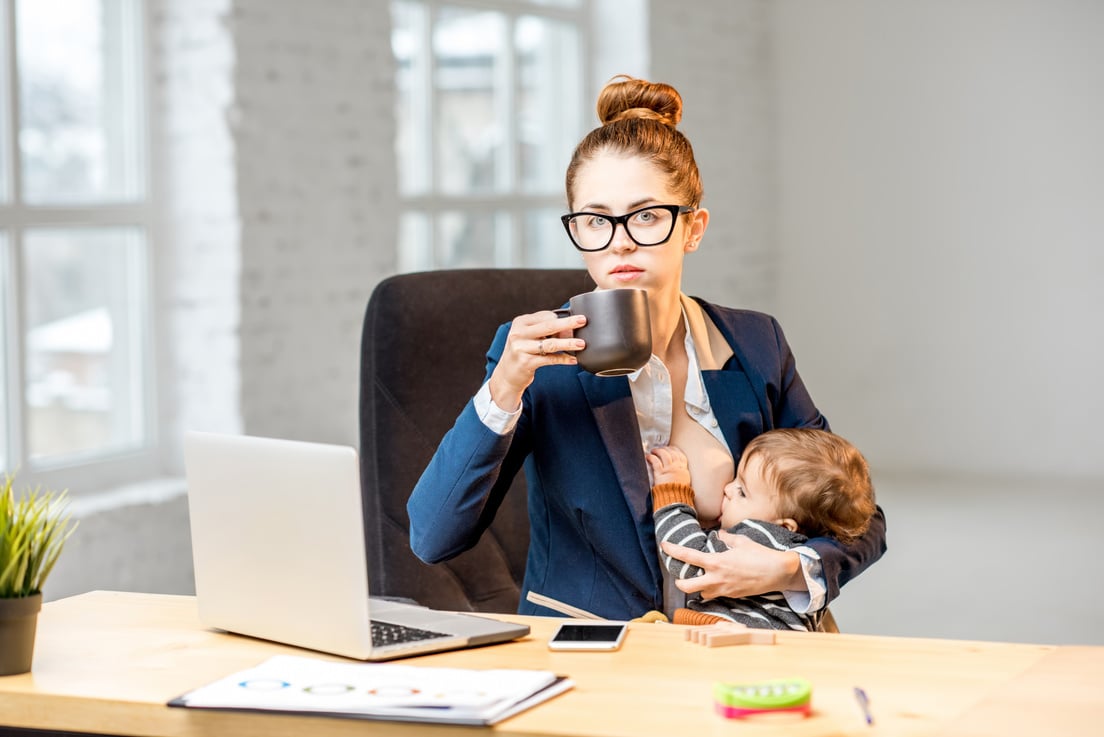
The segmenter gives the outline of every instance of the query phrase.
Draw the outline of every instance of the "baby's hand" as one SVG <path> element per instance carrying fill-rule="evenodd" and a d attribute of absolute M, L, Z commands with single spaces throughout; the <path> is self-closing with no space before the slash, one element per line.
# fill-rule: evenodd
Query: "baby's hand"
<path fill-rule="evenodd" d="M 653 449 L 648 455 L 647 459 L 652 468 L 655 484 L 673 483 L 689 485 L 691 480 L 686 456 L 681 450 L 674 446 L 666 446 Z"/>

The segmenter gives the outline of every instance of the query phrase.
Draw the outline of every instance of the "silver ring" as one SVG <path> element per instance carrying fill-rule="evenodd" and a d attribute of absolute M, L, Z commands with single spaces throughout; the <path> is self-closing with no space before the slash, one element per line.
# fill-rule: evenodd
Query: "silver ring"
<path fill-rule="evenodd" d="M 544 341 L 543 339 L 538 342 L 538 354 L 542 356 L 546 355 L 546 352 L 544 348 Z"/>

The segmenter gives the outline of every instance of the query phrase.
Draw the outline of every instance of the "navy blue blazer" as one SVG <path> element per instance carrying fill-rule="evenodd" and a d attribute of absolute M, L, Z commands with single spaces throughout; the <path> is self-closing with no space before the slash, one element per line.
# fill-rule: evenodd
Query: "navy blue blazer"
<path fill-rule="evenodd" d="M 472 547 L 488 527 L 515 474 L 524 466 L 527 482 L 531 539 L 519 613 L 560 616 L 525 600 L 525 594 L 531 590 L 610 619 L 630 619 L 653 609 L 662 610 L 662 569 L 657 555 L 648 473 L 627 377 L 597 377 L 574 366 L 540 367 L 523 397 L 521 416 L 513 433 L 500 436 L 481 423 L 470 400 L 439 446 L 408 501 L 411 550 L 426 563 L 442 562 Z M 698 300 L 735 352 L 720 370 L 702 371 L 710 403 L 735 458 L 754 436 L 774 427 L 811 427 L 828 429 L 827 421 L 814 405 L 796 369 L 793 356 L 776 319 L 761 313 L 715 306 Z M 880 508 L 867 534 L 846 547 L 830 538 L 813 538 L 809 543 L 821 556 L 830 602 L 841 586 L 879 558 L 885 550 L 885 518 Z M 503 352 L 509 324 L 501 326 L 488 353 L 488 379 Z"/>

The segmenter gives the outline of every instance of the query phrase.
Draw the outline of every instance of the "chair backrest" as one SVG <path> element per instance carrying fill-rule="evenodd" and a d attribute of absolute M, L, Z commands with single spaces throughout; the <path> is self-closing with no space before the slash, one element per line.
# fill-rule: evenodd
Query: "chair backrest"
<path fill-rule="evenodd" d="M 461 269 L 398 275 L 378 283 L 367 306 L 362 332 L 359 419 L 366 538 L 372 595 L 413 599 L 426 606 L 459 611 L 516 612 L 529 541 L 525 480 L 519 473 L 490 529 L 474 548 L 441 565 L 427 566 L 410 552 L 406 501 L 441 439 L 482 381 L 488 347 L 498 326 L 520 314 L 559 307 L 572 296 L 595 288 L 586 270 L 504 269 Z"/>

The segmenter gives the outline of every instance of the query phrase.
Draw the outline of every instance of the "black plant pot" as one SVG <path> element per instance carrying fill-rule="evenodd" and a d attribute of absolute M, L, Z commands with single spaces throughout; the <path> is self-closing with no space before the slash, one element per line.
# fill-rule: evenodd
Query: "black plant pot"
<path fill-rule="evenodd" d="M 37 619 L 42 603 L 41 592 L 29 596 L 16 598 L 0 598 L 0 676 L 11 675 L 30 672 L 32 665 Z"/>

